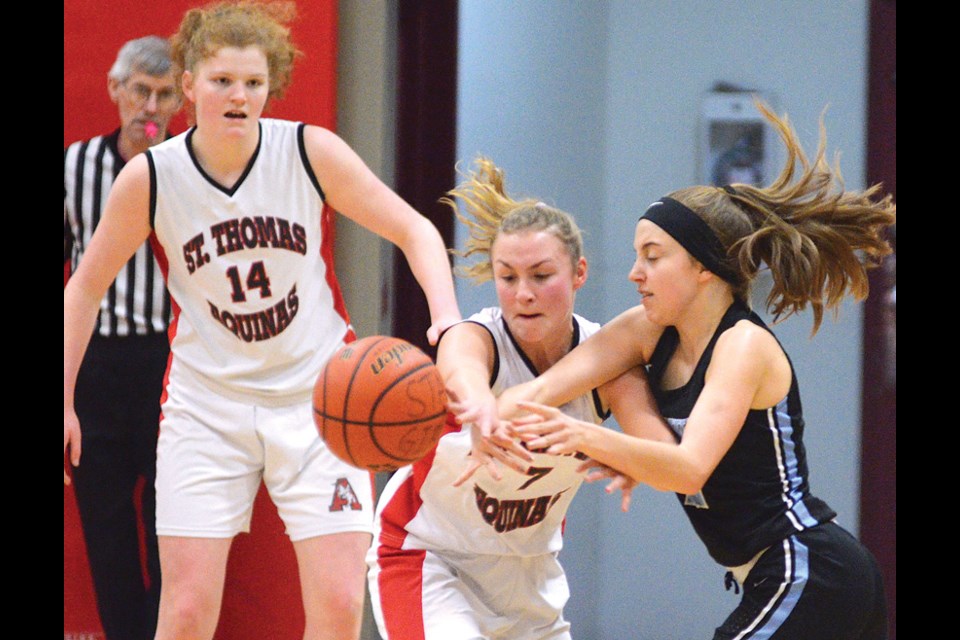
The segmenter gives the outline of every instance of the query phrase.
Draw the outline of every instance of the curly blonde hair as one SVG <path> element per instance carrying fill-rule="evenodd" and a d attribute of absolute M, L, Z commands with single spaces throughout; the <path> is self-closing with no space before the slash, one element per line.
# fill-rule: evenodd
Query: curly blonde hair
<path fill-rule="evenodd" d="M 481 156 L 475 160 L 476 169 L 461 173 L 466 179 L 440 200 L 452 208 L 457 218 L 467 226 L 469 233 L 465 251 L 451 250 L 455 255 L 465 258 L 480 254 L 481 259 L 467 266 L 457 266 L 456 273 L 478 284 L 491 280 L 493 276 L 491 257 L 492 248 L 500 234 L 509 234 L 531 230 L 548 232 L 558 239 L 565 248 L 575 269 L 583 253 L 582 233 L 571 215 L 534 198 L 515 200 L 507 194 L 504 185 L 504 172 L 489 159 Z M 458 199 L 466 213 L 462 213 L 457 203 Z"/>
<path fill-rule="evenodd" d="M 738 183 L 727 187 L 698 186 L 681 189 L 670 194 L 701 217 L 717 235 L 727 252 L 725 266 L 737 274 L 733 295 L 744 301 L 749 300 L 750 287 L 764 263 L 769 267 L 774 285 L 765 302 L 776 322 L 811 307 L 814 317 L 813 334 L 820 327 L 825 309 L 836 310 L 847 294 L 864 299 L 869 289 L 867 270 L 878 265 L 892 250 L 886 237 L 886 230 L 896 223 L 896 207 L 890 195 L 880 197 L 882 185 L 876 184 L 863 191 L 849 191 L 845 189 L 837 161 L 832 167 L 825 158 L 826 130 L 821 116 L 818 150 L 813 161 L 808 160 L 787 117 L 779 117 L 765 104 L 757 100 L 757 107 L 776 130 L 787 150 L 786 162 L 778 177 L 766 188 Z"/>
<path fill-rule="evenodd" d="M 259 47 L 267 57 L 269 80 L 269 98 L 281 98 L 290 84 L 294 60 L 301 53 L 291 41 L 289 25 L 296 18 L 296 6 L 292 1 L 266 2 L 251 0 L 228 0 L 214 3 L 187 11 L 171 41 L 175 77 L 179 78 L 185 70 L 194 71 L 198 63 L 214 55 L 223 47 L 245 48 L 251 46 Z"/>

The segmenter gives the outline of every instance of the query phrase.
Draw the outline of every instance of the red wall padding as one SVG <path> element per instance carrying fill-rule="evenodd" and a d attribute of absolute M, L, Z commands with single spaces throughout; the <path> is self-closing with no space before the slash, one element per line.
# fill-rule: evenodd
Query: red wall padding
<path fill-rule="evenodd" d="M 203 3 L 180 0 L 146 3 L 141 0 L 64 0 L 64 144 L 114 130 L 118 124 L 117 108 L 108 98 L 105 76 L 124 41 L 149 34 L 168 36 L 174 32 L 185 10 Z M 274 507 L 262 487 L 256 503 L 250 535 L 237 536 L 229 561 L 222 615 L 216 637 L 220 640 L 298 639 L 302 636 L 303 617 L 295 555 Z M 299 0 L 299 18 L 292 28 L 294 40 L 304 54 L 297 62 L 292 85 L 284 99 L 269 106 L 266 116 L 300 120 L 334 129 L 336 113 L 337 0 Z M 72 487 L 64 487 L 64 638 L 102 638 Z M 187 120 L 181 115 L 174 120 L 173 133 L 185 130 Z"/>

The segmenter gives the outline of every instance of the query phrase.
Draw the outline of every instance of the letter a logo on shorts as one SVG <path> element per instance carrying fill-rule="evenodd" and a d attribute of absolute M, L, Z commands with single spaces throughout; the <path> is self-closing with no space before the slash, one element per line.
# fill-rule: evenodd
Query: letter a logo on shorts
<path fill-rule="evenodd" d="M 348 507 L 352 510 L 362 510 L 362 506 L 355 493 L 352 487 L 346 478 L 340 478 L 336 481 L 333 499 L 329 509 L 331 512 L 342 511 Z"/>

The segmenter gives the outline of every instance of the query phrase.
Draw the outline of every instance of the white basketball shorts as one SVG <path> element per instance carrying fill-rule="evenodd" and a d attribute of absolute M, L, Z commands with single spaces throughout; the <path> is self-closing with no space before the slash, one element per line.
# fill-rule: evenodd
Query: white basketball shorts
<path fill-rule="evenodd" d="M 310 402 L 278 407 L 265 407 L 238 402 L 195 387 L 175 387 L 171 381 L 167 400 L 163 405 L 157 453 L 157 535 L 222 538 L 249 531 L 253 504 L 262 479 L 292 541 L 341 532 L 371 532 L 374 508 L 372 474 L 343 463 L 326 448 L 314 425 Z"/>
<path fill-rule="evenodd" d="M 374 616 L 384 640 L 570 640 L 570 624 L 563 618 L 562 609 L 569 597 L 569 588 L 563 571 L 554 552 L 529 557 L 513 556 L 474 555 L 420 550 L 403 550 L 379 545 L 375 542 L 368 553 L 368 582 Z"/>

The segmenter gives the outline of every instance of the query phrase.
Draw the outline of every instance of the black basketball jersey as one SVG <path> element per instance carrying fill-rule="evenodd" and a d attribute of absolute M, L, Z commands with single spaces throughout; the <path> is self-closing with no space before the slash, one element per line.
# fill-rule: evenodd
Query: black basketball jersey
<path fill-rule="evenodd" d="M 792 380 L 788 395 L 776 405 L 765 410 L 750 410 L 744 424 L 730 449 L 697 495 L 678 495 L 686 513 L 711 556 L 720 564 L 731 567 L 745 564 L 764 548 L 788 536 L 832 519 L 836 514 L 826 503 L 810 494 L 803 436 L 804 425 L 797 379 L 791 362 Z M 678 343 L 678 333 L 674 327 L 668 327 L 658 342 L 650 363 L 649 378 L 659 409 L 677 437 L 681 437 L 687 420 L 705 384 L 705 377 L 717 340 L 721 334 L 741 320 L 746 319 L 768 330 L 764 322 L 741 302 L 735 302 L 726 312 L 688 382 L 680 388 L 665 390 L 661 387 L 663 372 Z"/>

